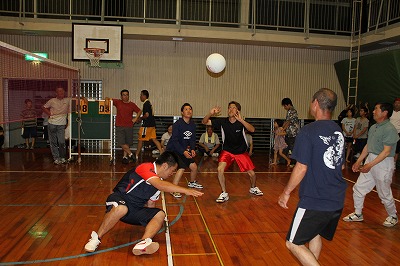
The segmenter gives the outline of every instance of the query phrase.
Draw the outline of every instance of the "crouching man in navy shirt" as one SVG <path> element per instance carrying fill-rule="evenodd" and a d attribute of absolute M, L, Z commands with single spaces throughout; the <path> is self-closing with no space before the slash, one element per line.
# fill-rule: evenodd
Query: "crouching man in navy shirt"
<path fill-rule="evenodd" d="M 102 237 L 120 221 L 128 224 L 145 226 L 145 231 L 140 242 L 135 245 L 132 251 L 134 255 L 151 254 L 155 253 L 159 248 L 159 244 L 151 240 L 161 228 L 165 218 L 165 214 L 163 210 L 155 207 L 155 201 L 159 199 L 160 191 L 171 192 L 178 192 L 197 197 L 203 195 L 203 193 L 195 190 L 178 186 L 163 180 L 168 178 L 175 172 L 178 165 L 178 159 L 176 155 L 171 152 L 166 151 L 158 157 L 154 163 L 143 163 L 127 172 L 118 183 L 114 189 L 112 194 L 107 197 L 106 204 L 106 213 L 98 230 L 91 233 L 91 238 L 85 246 L 85 251 L 90 252 L 94 252 L 100 243 Z"/>

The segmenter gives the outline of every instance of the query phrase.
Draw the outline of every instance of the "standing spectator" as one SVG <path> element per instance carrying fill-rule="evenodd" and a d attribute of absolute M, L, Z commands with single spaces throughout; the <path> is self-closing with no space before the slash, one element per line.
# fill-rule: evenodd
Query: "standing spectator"
<path fill-rule="evenodd" d="M 392 179 L 394 171 L 394 159 L 396 143 L 399 139 L 396 129 L 389 121 L 393 111 L 393 106 L 389 103 L 379 103 L 374 106 L 373 117 L 376 123 L 370 127 L 367 143 L 360 156 L 352 167 L 353 172 L 361 172 L 353 189 L 353 196 L 355 212 L 351 213 L 342 219 L 348 222 L 363 221 L 363 216 L 362 211 L 365 197 L 375 186 L 379 197 L 389 215 L 383 223 L 384 226 L 391 227 L 397 224 L 398 220 L 396 207 L 391 188 Z M 362 167 L 361 163 L 366 157 L 365 163 Z"/>
<path fill-rule="evenodd" d="M 32 101 L 30 99 L 26 99 L 25 102 L 25 108 L 21 113 L 23 132 L 22 136 L 25 140 L 26 149 L 34 149 L 36 137 L 37 137 L 37 118 L 38 116 L 36 111 L 33 107 Z M 31 143 L 30 141 L 31 138 Z"/>
<path fill-rule="evenodd" d="M 199 142 L 199 151 L 205 155 L 203 156 L 210 156 L 217 157 L 219 156 L 220 146 L 220 142 L 217 134 L 213 132 L 213 130 L 212 126 L 208 125 L 206 127 L 206 132 L 201 135 Z"/>
<path fill-rule="evenodd" d="M 347 117 L 344 118 L 341 123 L 342 123 L 342 127 L 343 133 L 345 137 L 346 147 L 346 162 L 350 162 L 349 158 L 352 147 L 353 139 L 353 133 L 355 125 L 356 119 L 352 116 L 354 115 L 354 111 L 353 109 L 349 109 L 347 112 Z"/>
<path fill-rule="evenodd" d="M 54 161 L 54 164 L 62 164 L 67 162 L 66 159 L 65 133 L 65 129 L 67 122 L 67 116 L 70 110 L 70 98 L 65 98 L 65 90 L 60 87 L 56 89 L 56 97 L 49 100 L 42 106 L 42 110 L 49 116 L 48 123 L 48 132 L 51 150 Z"/>
<path fill-rule="evenodd" d="M 231 101 L 228 105 L 228 118 L 219 118 L 215 119 L 211 122 L 210 118 L 215 115 L 219 114 L 221 111 L 221 107 L 213 107 L 210 111 L 202 120 L 203 124 L 212 124 L 215 129 L 221 129 L 222 135 L 222 140 L 223 144 L 221 153 L 219 157 L 218 172 L 218 177 L 222 192 L 216 200 L 216 202 L 221 203 L 225 202 L 229 200 L 229 195 L 227 192 L 224 172 L 235 160 L 238 165 L 241 172 L 245 172 L 246 171 L 250 179 L 250 186 L 249 193 L 258 196 L 262 196 L 263 192 L 256 186 L 256 175 L 254 171 L 255 167 L 247 151 L 247 144 L 245 134 L 245 128 L 250 132 L 254 132 L 255 130 L 254 126 L 244 120 L 241 115 L 241 105 L 235 101 Z"/>
<path fill-rule="evenodd" d="M 130 150 L 130 146 L 133 145 L 133 140 L 134 136 L 133 131 L 133 126 L 137 121 L 139 117 L 137 116 L 133 118 L 133 113 L 137 113 L 141 112 L 140 108 L 134 103 L 129 100 L 129 91 L 125 89 L 120 91 L 121 99 L 117 99 L 113 98 L 113 104 L 117 110 L 115 126 L 116 128 L 116 136 L 117 144 L 122 147 L 123 152 L 123 156 L 122 163 L 127 165 L 130 161 L 135 162 L 136 158 Z M 106 101 L 107 102 L 111 99 L 107 97 Z"/>
<path fill-rule="evenodd" d="M 390 121 L 395 127 L 397 131 L 399 138 L 400 136 L 400 98 L 396 98 L 393 105 L 393 113 L 391 117 L 390 116 Z M 398 155 L 400 151 L 400 140 L 399 140 L 396 147 L 394 159 L 395 163 L 395 168 L 398 157 Z"/>
<path fill-rule="evenodd" d="M 342 168 L 344 160 L 344 137 L 338 124 L 332 120 L 332 113 L 337 103 L 337 96 L 333 91 L 324 88 L 317 91 L 312 98 L 309 111 L 316 121 L 303 127 L 298 135 L 292 156 L 297 161 L 289 180 L 278 200 L 278 204 L 284 209 L 288 209 L 287 203 L 293 190 L 300 184 L 299 193 L 299 201 L 288 233 L 286 237 L 286 246 L 302 265 L 319 265 L 318 261 L 322 248 L 322 237 L 328 240 L 332 240 L 344 206 L 345 192 L 347 185 L 342 176 Z"/>
<path fill-rule="evenodd" d="M 294 147 L 296 137 L 299 131 L 300 127 L 300 123 L 298 118 L 298 114 L 296 110 L 293 106 L 292 102 L 290 98 L 285 98 L 283 99 L 282 99 L 281 103 L 283 107 L 287 112 L 286 119 L 283 125 L 283 129 L 286 130 L 286 134 L 285 139 L 286 143 L 288 146 L 288 152 L 289 156 L 292 152 Z M 293 166 L 295 162 L 295 160 L 291 160 L 291 165 Z"/>
<path fill-rule="evenodd" d="M 151 140 L 156 146 L 159 151 L 162 152 L 161 144 L 156 137 L 156 124 L 153 109 L 151 104 L 149 100 L 149 92 L 146 90 L 142 90 L 140 95 L 140 99 L 143 103 L 143 108 L 138 114 L 139 120 L 141 120 L 142 124 L 139 130 L 138 135 L 138 144 L 136 152 L 136 158 L 137 160 L 143 145 L 143 141 L 147 141 Z"/>
<path fill-rule="evenodd" d="M 188 187 L 200 189 L 204 187 L 196 181 L 197 173 L 197 165 L 194 159 L 196 155 L 196 124 L 192 120 L 193 113 L 192 106 L 188 103 L 182 104 L 181 111 L 182 117 L 173 124 L 173 132 L 167 146 L 167 151 L 171 151 L 175 153 L 178 157 L 178 169 L 173 180 L 172 184 L 178 185 L 179 182 L 186 168 L 190 168 L 190 180 L 188 183 Z M 171 194 L 176 198 L 180 198 L 181 194 L 178 192 L 172 192 Z"/>
<path fill-rule="evenodd" d="M 160 153 L 164 152 L 166 149 L 166 147 L 172 135 L 173 128 L 172 124 L 169 124 L 167 127 L 167 132 L 164 133 L 161 138 L 161 143 L 160 143 L 162 148 L 162 152 L 161 150 Z"/>
<path fill-rule="evenodd" d="M 369 121 L 367 117 L 369 111 L 368 111 L 367 107 L 360 107 L 359 110 L 360 117 L 356 119 L 354 131 L 353 135 L 354 141 L 354 153 L 355 153 L 354 157 L 357 159 L 360 155 L 367 142 L 368 133 Z"/>
<path fill-rule="evenodd" d="M 273 163 L 270 164 L 277 164 L 278 162 L 278 153 L 282 158 L 286 160 L 288 167 L 290 164 L 290 160 L 283 152 L 284 149 L 288 147 L 285 141 L 284 137 L 286 134 L 282 127 L 283 125 L 283 121 L 277 118 L 274 122 L 274 131 L 275 135 L 274 140 L 274 156 Z"/>

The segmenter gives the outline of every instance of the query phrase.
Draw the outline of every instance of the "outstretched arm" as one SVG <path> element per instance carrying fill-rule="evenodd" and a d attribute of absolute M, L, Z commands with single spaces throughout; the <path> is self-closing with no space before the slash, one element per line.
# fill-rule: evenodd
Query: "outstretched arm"
<path fill-rule="evenodd" d="M 221 108 L 217 106 L 215 107 L 213 107 L 207 115 L 202 119 L 202 123 L 205 125 L 211 125 L 211 123 L 210 118 L 215 115 L 219 114 L 221 112 Z"/>

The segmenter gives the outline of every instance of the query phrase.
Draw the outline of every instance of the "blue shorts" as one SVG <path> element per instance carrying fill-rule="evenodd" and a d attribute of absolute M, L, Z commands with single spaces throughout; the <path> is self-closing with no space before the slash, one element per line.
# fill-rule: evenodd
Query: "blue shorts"
<path fill-rule="evenodd" d="M 106 213 L 112 210 L 112 208 L 121 205 L 125 205 L 128 209 L 128 213 L 123 217 L 119 220 L 125 223 L 133 225 L 140 225 L 145 226 L 149 223 L 158 212 L 164 211 L 158 208 L 138 207 L 133 205 L 118 192 L 114 192 L 113 194 L 109 195 L 106 201 Z"/>

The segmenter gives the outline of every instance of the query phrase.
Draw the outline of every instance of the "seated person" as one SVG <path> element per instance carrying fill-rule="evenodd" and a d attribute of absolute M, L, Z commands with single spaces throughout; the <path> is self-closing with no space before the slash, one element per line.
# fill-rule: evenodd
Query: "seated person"
<path fill-rule="evenodd" d="M 221 149 L 220 144 L 220 142 L 217 134 L 213 132 L 213 129 L 211 125 L 207 125 L 206 128 L 206 132 L 201 135 L 199 142 L 199 151 L 203 153 L 205 157 L 206 156 L 211 156 L 218 157 Z"/>
<path fill-rule="evenodd" d="M 163 153 L 166 149 L 166 147 L 172 135 L 172 124 L 168 124 L 167 128 L 167 132 L 164 133 L 161 138 L 161 143 L 162 151 Z"/>
<path fill-rule="evenodd" d="M 251 134 L 246 130 L 245 131 L 246 140 L 248 148 L 247 151 L 250 157 L 251 156 L 253 155 L 253 139 Z"/>

